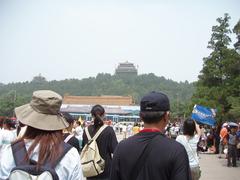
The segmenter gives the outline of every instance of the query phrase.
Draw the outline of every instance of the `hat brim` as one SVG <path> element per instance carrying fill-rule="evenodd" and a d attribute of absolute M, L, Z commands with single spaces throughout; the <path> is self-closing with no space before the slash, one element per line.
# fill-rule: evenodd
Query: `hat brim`
<path fill-rule="evenodd" d="M 60 115 L 53 115 L 40 113 L 35 111 L 30 105 L 31 104 L 25 104 L 25 105 L 15 108 L 15 112 L 18 120 L 25 125 L 33 127 L 37 129 L 51 131 L 64 129 L 68 127 L 69 125 L 65 119 Z"/>

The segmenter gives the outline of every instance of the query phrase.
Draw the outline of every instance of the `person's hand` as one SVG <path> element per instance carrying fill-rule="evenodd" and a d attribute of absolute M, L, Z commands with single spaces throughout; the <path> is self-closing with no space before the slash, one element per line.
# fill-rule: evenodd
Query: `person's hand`
<path fill-rule="evenodd" d="M 196 121 L 194 121 L 195 123 L 196 133 L 197 131 L 198 136 L 201 136 L 201 131 L 199 125 Z"/>
<path fill-rule="evenodd" d="M 199 125 L 194 119 L 195 126 L 198 127 L 199 127 Z"/>

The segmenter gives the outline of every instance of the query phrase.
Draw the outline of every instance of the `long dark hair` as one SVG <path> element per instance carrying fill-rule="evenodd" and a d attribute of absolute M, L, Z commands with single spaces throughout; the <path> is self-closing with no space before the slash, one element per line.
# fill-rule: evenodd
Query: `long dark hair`
<path fill-rule="evenodd" d="M 15 142 L 18 142 L 25 139 L 29 139 L 33 140 L 33 142 L 28 150 L 27 154 L 29 156 L 24 158 L 26 159 L 31 155 L 35 148 L 35 147 L 39 145 L 39 154 L 37 164 L 37 168 L 38 168 L 46 162 L 46 160 L 50 161 L 51 165 L 52 164 L 56 161 L 63 150 L 62 146 L 61 145 L 63 141 L 63 139 L 62 130 L 52 131 L 47 131 L 38 129 L 28 126 L 24 135 L 22 135 L 24 136 Z"/>
<path fill-rule="evenodd" d="M 94 126 L 95 130 L 102 126 L 104 123 L 103 124 L 103 120 L 102 118 L 105 113 L 105 112 L 104 108 L 100 105 L 96 105 L 92 107 L 91 114 L 94 119 Z"/>
<path fill-rule="evenodd" d="M 185 135 L 194 136 L 194 132 L 196 131 L 196 126 L 194 120 L 190 119 L 188 119 L 184 121 L 183 128 L 183 134 Z"/>

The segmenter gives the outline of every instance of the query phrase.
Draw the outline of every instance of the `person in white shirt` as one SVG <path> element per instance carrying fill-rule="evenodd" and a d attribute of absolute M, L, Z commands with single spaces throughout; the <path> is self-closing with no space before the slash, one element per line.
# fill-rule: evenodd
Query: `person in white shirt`
<path fill-rule="evenodd" d="M 125 139 L 127 138 L 127 125 L 125 123 L 122 125 L 123 139 Z"/>
<path fill-rule="evenodd" d="M 80 121 L 76 121 L 75 124 L 76 124 L 74 132 L 73 132 L 75 136 L 78 140 L 79 141 L 79 145 L 80 147 L 78 148 L 82 149 L 83 134 L 83 129 L 81 125 L 81 122 Z"/>
<path fill-rule="evenodd" d="M 130 122 L 127 127 L 127 137 L 133 136 L 132 135 L 132 130 L 133 126 Z"/>
<path fill-rule="evenodd" d="M 201 133 L 199 126 L 195 121 L 191 119 L 187 119 L 184 123 L 183 128 L 183 135 L 181 135 L 177 136 L 176 140 L 184 146 L 186 150 L 188 155 L 190 168 L 191 168 L 192 180 L 199 180 L 201 173 L 200 171 L 199 160 L 197 153 L 197 144 L 198 144 Z"/>
<path fill-rule="evenodd" d="M 177 135 L 178 135 L 176 131 L 176 125 L 174 122 L 172 126 L 170 129 L 170 135 L 172 139 L 176 139 Z"/>
<path fill-rule="evenodd" d="M 12 169 L 16 167 L 16 163 L 13 154 L 13 149 L 14 145 L 19 143 L 23 144 L 22 148 L 26 148 L 29 159 L 36 161 L 36 165 L 38 168 L 47 161 L 52 165 L 59 159 L 65 147 L 70 145 L 65 144 L 63 141 L 63 137 L 62 130 L 68 127 L 69 125 L 62 115 L 59 113 L 62 102 L 62 97 L 58 94 L 52 91 L 48 90 L 40 90 L 33 93 L 32 99 L 30 103 L 19 107 L 15 108 L 15 112 L 18 120 L 24 124 L 28 126 L 23 136 L 11 145 L 8 145 L 2 154 L 1 153 L 2 158 L 0 162 L 0 179 L 7 179 L 10 174 Z M 83 180 L 83 177 L 79 154 L 75 147 L 71 147 L 62 158 L 59 162 L 54 168 L 60 180 Z M 24 157 L 20 157 L 22 162 L 26 161 Z"/>
<path fill-rule="evenodd" d="M 8 145 L 12 143 L 16 138 L 16 131 L 17 130 L 13 129 L 14 125 L 14 122 L 13 121 L 9 119 L 5 119 L 3 122 L 3 128 L 0 133 L 0 161 L 1 159 L 1 155 L 6 147 Z"/>

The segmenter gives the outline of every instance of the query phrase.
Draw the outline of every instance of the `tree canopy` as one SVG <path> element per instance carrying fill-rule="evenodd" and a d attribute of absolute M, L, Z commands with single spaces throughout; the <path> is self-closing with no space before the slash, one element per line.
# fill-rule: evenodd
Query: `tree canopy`
<path fill-rule="evenodd" d="M 169 97 L 171 102 L 171 108 L 174 116 L 183 115 L 189 102 L 194 90 L 193 84 L 186 81 L 180 83 L 170 80 L 168 80 L 163 77 L 159 77 L 151 73 L 150 74 L 146 74 L 130 76 L 122 76 L 100 73 L 95 77 L 91 77 L 79 80 L 77 79 L 67 79 L 60 81 L 46 81 L 45 77 L 38 78 L 34 77 L 34 78 L 31 82 L 13 83 L 5 85 L 0 87 L 0 97 L 6 100 L 1 102 L 5 105 L 0 105 L 0 115 L 9 115 L 8 111 L 13 111 L 13 90 L 17 91 L 16 92 L 16 99 L 15 106 L 21 105 L 30 101 L 33 91 L 41 89 L 48 89 L 53 90 L 57 92 L 62 95 L 68 94 L 69 95 L 89 96 L 104 95 L 117 95 L 126 96 L 131 95 L 134 99 L 135 103 L 138 104 L 142 96 L 150 91 L 162 91 L 166 93 Z M 8 105 L 8 108 L 4 107 Z M 8 95 L 9 97 L 5 97 Z"/>
<path fill-rule="evenodd" d="M 240 102 L 239 95 L 240 97 L 240 56 L 235 49 L 229 47 L 231 40 L 229 36 L 232 32 L 229 26 L 230 15 L 226 14 L 223 16 L 225 17 L 217 18 L 217 22 L 218 24 L 212 27 L 212 33 L 210 41 L 208 43 L 208 48 L 212 51 L 208 57 L 203 58 L 203 67 L 200 73 L 198 82 L 196 84 L 196 91 L 192 98 L 192 103 L 204 105 L 212 108 L 216 108 L 218 117 L 217 117 L 220 122 L 224 120 L 231 120 L 239 117 L 239 113 L 236 112 L 239 110 L 240 104 L 237 102 Z"/>

